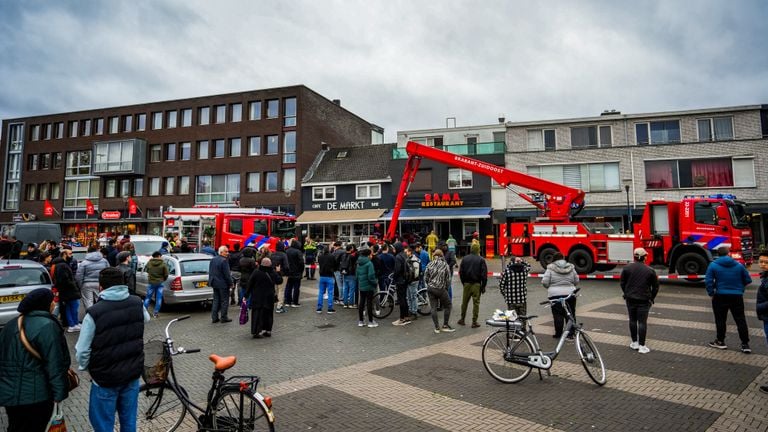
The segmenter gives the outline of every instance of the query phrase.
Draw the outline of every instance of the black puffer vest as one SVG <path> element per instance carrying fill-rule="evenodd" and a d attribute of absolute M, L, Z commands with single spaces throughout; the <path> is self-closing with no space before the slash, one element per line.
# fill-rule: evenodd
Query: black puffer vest
<path fill-rule="evenodd" d="M 91 354 L 88 368 L 92 379 L 101 387 L 116 387 L 124 385 L 141 376 L 144 364 L 143 339 L 144 325 L 143 304 L 139 297 L 130 295 L 126 300 L 114 301 L 100 299 L 95 305 L 88 309 L 88 313 L 93 319 L 95 323 L 95 332 L 91 347 Z"/>

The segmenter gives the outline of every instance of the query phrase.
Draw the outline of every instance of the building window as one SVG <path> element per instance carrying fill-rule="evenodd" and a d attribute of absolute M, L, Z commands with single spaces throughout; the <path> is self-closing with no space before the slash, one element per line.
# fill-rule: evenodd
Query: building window
<path fill-rule="evenodd" d="M 43 183 L 39 185 L 38 186 L 38 197 L 40 200 L 44 200 L 48 199 L 49 184 L 47 183 Z"/>
<path fill-rule="evenodd" d="M 278 177 L 277 172 L 266 172 L 265 179 L 266 180 L 265 185 L 265 191 L 269 192 L 270 191 L 278 191 Z"/>
<path fill-rule="evenodd" d="M 241 152 L 242 146 L 241 138 L 232 138 L 229 140 L 230 150 L 229 156 L 232 157 L 239 157 L 241 156 Z"/>
<path fill-rule="evenodd" d="M 328 201 L 335 200 L 335 196 L 336 188 L 335 186 L 321 186 L 317 187 L 312 187 L 312 201 Z"/>
<path fill-rule="evenodd" d="M 66 172 L 66 176 L 72 176 L 91 175 L 91 150 L 87 151 L 75 151 L 67 153 Z"/>
<path fill-rule="evenodd" d="M 124 179 L 120 180 L 120 196 L 125 197 L 127 197 L 131 195 L 130 180 L 128 179 Z"/>
<path fill-rule="evenodd" d="M 249 120 L 257 120 L 261 119 L 262 105 L 261 101 L 251 101 L 253 102 L 249 102 Z"/>
<path fill-rule="evenodd" d="M 175 161 L 176 159 L 176 144 L 174 143 L 173 143 L 166 144 L 165 160 L 168 161 Z"/>
<path fill-rule="evenodd" d="M 64 136 L 64 123 L 62 122 L 58 122 L 54 124 L 55 128 L 55 138 L 58 139 L 62 139 Z"/>
<path fill-rule="evenodd" d="M 588 126 L 584 127 L 571 127 L 571 148 L 586 148 L 609 147 L 612 145 L 611 126 Z"/>
<path fill-rule="evenodd" d="M 240 174 L 229 174 L 227 175 L 210 175 L 198 176 L 197 180 L 195 202 L 201 204 L 230 203 L 239 199 L 240 189 L 239 185 L 240 181 Z"/>
<path fill-rule="evenodd" d="M 129 114 L 130 115 L 127 115 L 123 116 L 123 131 L 126 132 L 132 132 L 133 126 L 133 116 Z"/>
<path fill-rule="evenodd" d="M 578 164 L 566 165 L 547 165 L 528 167 L 528 174 L 558 183 L 563 184 L 570 187 L 592 192 L 607 191 L 616 191 L 620 190 L 621 186 L 619 175 L 619 164 L 613 162 L 609 163 Z"/>
<path fill-rule="evenodd" d="M 469 189 L 473 187 L 473 180 L 472 173 L 473 172 L 457 168 L 448 168 L 448 189 Z"/>
<path fill-rule="evenodd" d="M 153 144 L 151 145 L 150 146 L 150 162 L 152 163 L 161 162 L 162 145 L 158 144 Z"/>
<path fill-rule="evenodd" d="M 117 134 L 119 131 L 119 117 L 115 116 L 109 118 L 109 133 L 112 134 Z"/>
<path fill-rule="evenodd" d="M 142 197 L 143 195 L 143 187 L 144 179 L 142 178 L 136 178 L 135 180 L 134 178 L 133 191 L 133 196 L 136 197 Z"/>
<path fill-rule="evenodd" d="M 167 128 L 176 128 L 177 126 L 177 117 L 178 113 L 175 109 L 166 113 L 167 119 Z"/>
<path fill-rule="evenodd" d="M 191 158 L 191 142 L 183 142 L 181 143 L 180 144 L 180 160 L 185 161 L 190 160 Z"/>
<path fill-rule="evenodd" d="M 192 109 L 186 108 L 188 109 L 182 109 L 181 112 L 181 122 L 182 120 L 181 126 L 184 127 L 190 127 L 192 124 Z"/>
<path fill-rule="evenodd" d="M 29 154 L 28 157 L 27 169 L 31 171 L 39 170 L 38 169 L 39 159 L 39 155 L 37 154 Z"/>
<path fill-rule="evenodd" d="M 190 176 L 180 176 L 179 179 L 179 195 L 189 195 Z"/>
<path fill-rule="evenodd" d="M 232 119 L 230 120 L 233 122 L 238 122 L 242 121 L 242 104 L 240 103 L 235 103 L 230 105 L 230 110 Z"/>
<path fill-rule="evenodd" d="M 204 140 L 205 141 L 198 141 L 197 152 L 197 158 L 201 160 L 204 159 L 208 159 L 209 157 L 209 142 Z"/>
<path fill-rule="evenodd" d="M 670 120 L 668 121 L 661 121 L 635 124 L 636 132 L 636 141 L 637 145 L 681 143 L 680 126 L 679 120 Z"/>
<path fill-rule="evenodd" d="M 284 136 L 283 163 L 296 163 L 296 131 L 291 131 L 289 132 L 285 132 Z"/>
<path fill-rule="evenodd" d="M 4 206 L 5 210 L 14 210 L 18 209 L 19 205 L 19 183 L 7 183 L 6 186 Z"/>
<path fill-rule="evenodd" d="M 68 125 L 68 135 L 70 138 L 74 138 L 78 136 L 78 133 L 79 125 L 78 121 L 70 121 Z"/>
<path fill-rule="evenodd" d="M 267 143 L 266 154 L 269 155 L 274 155 L 278 154 L 278 136 L 276 135 L 270 135 L 266 137 L 266 145 Z"/>
<path fill-rule="evenodd" d="M 45 153 L 40 155 L 40 161 L 39 165 L 41 170 L 45 170 L 50 169 L 51 165 L 51 154 L 49 153 Z"/>
<path fill-rule="evenodd" d="M 64 207 L 86 207 L 86 200 L 91 200 L 94 204 L 98 205 L 100 180 L 96 179 L 80 179 L 65 181 L 65 186 Z"/>
<path fill-rule="evenodd" d="M 247 192 L 252 193 L 256 192 L 260 192 L 261 178 L 261 173 L 254 172 L 252 173 L 248 173 L 247 178 Z"/>
<path fill-rule="evenodd" d="M 374 185 L 356 185 L 356 199 L 381 199 L 381 187 L 378 183 Z"/>
<path fill-rule="evenodd" d="M 61 184 L 59 183 L 50 183 L 49 187 L 50 193 L 50 199 L 54 200 L 58 200 L 60 197 L 60 192 Z"/>
<path fill-rule="evenodd" d="M 7 180 L 19 180 L 21 171 L 22 170 L 21 166 L 22 162 L 20 154 L 9 154 L 8 159 L 8 169 Z"/>
<path fill-rule="evenodd" d="M 296 97 L 291 97 L 293 98 L 288 98 L 284 99 L 284 126 L 290 127 L 291 126 L 296 126 Z"/>
<path fill-rule="evenodd" d="M 645 161 L 646 188 L 651 189 L 700 188 L 729 187 L 752 187 L 756 185 L 754 173 L 754 158 L 715 158 L 711 159 L 688 159 L 653 161 Z"/>
<path fill-rule="evenodd" d="M 472 238 L 475 232 L 479 232 L 478 227 L 478 222 L 476 221 L 465 221 L 467 220 L 463 221 L 463 238 L 466 239 Z"/>
<path fill-rule="evenodd" d="M 27 184 L 25 187 L 25 200 L 28 201 L 32 201 L 36 200 L 37 187 L 33 184 Z"/>
<path fill-rule="evenodd" d="M 535 130 L 528 130 L 528 151 L 554 151 L 556 148 L 556 135 L 554 129 L 537 129 Z"/>
<path fill-rule="evenodd" d="M 108 198 L 113 198 L 117 196 L 117 180 L 115 179 L 110 179 L 105 182 L 105 197 Z"/>
<path fill-rule="evenodd" d="M 275 99 L 270 99 L 272 100 L 267 100 L 267 107 L 266 118 L 270 119 L 273 118 L 277 118 L 279 114 L 279 100 Z"/>
<path fill-rule="evenodd" d="M 259 136 L 255 136 L 257 137 L 249 137 L 249 151 L 248 155 L 251 156 L 256 156 L 260 155 L 261 151 L 261 140 Z"/>
<path fill-rule="evenodd" d="M 734 138 L 733 129 L 733 121 L 732 117 L 728 116 L 726 117 L 716 117 L 704 119 L 697 120 L 699 142 L 731 140 Z"/>
<path fill-rule="evenodd" d="M 60 152 L 54 152 L 56 153 L 52 153 L 52 168 L 55 169 L 60 169 L 62 166 L 62 153 Z"/>
<path fill-rule="evenodd" d="M 50 124 L 45 124 L 44 126 L 43 124 L 44 139 L 46 140 L 50 140 L 52 136 L 52 125 Z"/>
<path fill-rule="evenodd" d="M 104 118 L 97 118 L 95 122 L 95 135 L 103 135 L 104 131 Z"/>
<path fill-rule="evenodd" d="M 164 194 L 167 196 L 174 195 L 175 189 L 175 177 L 167 177 L 164 179 L 165 189 Z"/>
<path fill-rule="evenodd" d="M 149 179 L 149 196 L 159 196 L 160 194 L 160 178 L 158 177 L 154 177 Z"/>
<path fill-rule="evenodd" d="M 125 141 L 102 142 L 95 145 L 96 155 L 94 159 L 94 173 L 106 173 L 114 171 L 131 171 L 133 166 L 133 140 L 127 140 Z"/>
<path fill-rule="evenodd" d="M 83 120 L 82 132 L 82 136 L 90 136 L 92 132 L 92 121 L 89 119 L 85 119 L 87 120 Z"/>
<path fill-rule="evenodd" d="M 217 139 L 213 141 L 213 158 L 221 158 L 225 157 L 225 140 L 223 139 Z"/>
<path fill-rule="evenodd" d="M 161 112 L 153 112 L 152 115 L 152 129 L 155 130 L 159 130 L 163 128 L 163 113 Z"/>
<path fill-rule="evenodd" d="M 30 130 L 30 140 L 33 141 L 38 141 L 40 138 L 40 125 L 33 125 Z"/>
<path fill-rule="evenodd" d="M 218 105 L 214 107 L 215 111 L 215 123 L 219 124 L 227 122 L 226 121 L 226 105 Z"/>
<path fill-rule="evenodd" d="M 283 191 L 292 191 L 296 189 L 296 168 L 288 168 L 283 170 Z"/>
<path fill-rule="evenodd" d="M 198 124 L 201 125 L 208 125 L 210 122 L 210 107 L 200 107 L 198 110 Z"/>
<path fill-rule="evenodd" d="M 137 115 L 137 126 L 136 130 L 139 131 L 145 131 L 146 129 L 146 125 L 147 115 L 144 113 L 142 113 Z"/>

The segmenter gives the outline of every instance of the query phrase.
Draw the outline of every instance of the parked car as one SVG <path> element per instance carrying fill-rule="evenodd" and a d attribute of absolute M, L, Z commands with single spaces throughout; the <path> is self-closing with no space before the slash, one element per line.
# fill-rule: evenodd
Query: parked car
<path fill-rule="evenodd" d="M 172 304 L 194 302 L 210 302 L 213 298 L 213 291 L 208 285 L 208 273 L 210 262 L 213 257 L 205 254 L 191 253 L 187 254 L 175 254 L 161 256 L 169 270 L 169 278 L 164 282 L 163 303 Z M 136 274 L 136 285 L 137 295 L 146 296 L 148 284 L 148 275 L 141 262 Z"/>
<path fill-rule="evenodd" d="M 88 248 L 86 247 L 78 246 L 74 246 L 70 249 L 72 249 L 72 254 L 74 259 L 76 259 L 78 263 L 83 262 L 87 253 Z"/>
<path fill-rule="evenodd" d="M 18 316 L 17 308 L 22 299 L 30 292 L 38 288 L 52 288 L 52 284 L 50 276 L 46 268 L 37 262 L 26 260 L 3 260 L 0 264 L 0 328 L 8 322 Z"/>
<path fill-rule="evenodd" d="M 167 241 L 164 237 L 153 235 L 131 235 L 130 240 L 134 244 L 136 255 L 140 257 L 151 257 L 153 252 L 160 250 L 162 243 Z"/>

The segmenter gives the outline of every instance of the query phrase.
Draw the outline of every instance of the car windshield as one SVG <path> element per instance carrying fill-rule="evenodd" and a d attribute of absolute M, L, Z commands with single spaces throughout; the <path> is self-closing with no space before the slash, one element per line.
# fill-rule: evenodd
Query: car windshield
<path fill-rule="evenodd" d="M 154 252 L 160 250 L 163 241 L 138 241 L 134 243 L 136 255 L 150 255 Z"/>
<path fill-rule="evenodd" d="M 198 275 L 203 275 L 208 274 L 210 259 L 202 259 L 198 260 L 186 260 L 180 262 L 181 266 L 181 276 Z"/>
<path fill-rule="evenodd" d="M 737 203 L 729 204 L 728 207 L 732 222 L 735 228 L 736 227 L 742 228 L 750 226 L 745 209 L 745 205 L 739 202 Z"/>
<path fill-rule="evenodd" d="M 47 285 L 52 283 L 47 272 L 38 268 L 6 268 L 4 269 L 0 269 L 0 288 L 21 287 L 40 285 Z"/>

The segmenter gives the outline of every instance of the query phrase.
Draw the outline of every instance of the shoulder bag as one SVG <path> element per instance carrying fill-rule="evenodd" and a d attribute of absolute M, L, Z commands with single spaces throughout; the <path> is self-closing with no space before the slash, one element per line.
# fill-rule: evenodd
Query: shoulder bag
<path fill-rule="evenodd" d="M 20 315 L 18 319 L 18 326 L 20 334 L 20 339 L 26 350 L 35 358 L 41 361 L 43 360 L 39 352 L 32 347 L 26 336 L 23 325 L 24 317 L 23 315 Z M 70 367 L 67 372 L 68 390 L 71 391 L 79 386 L 79 378 L 76 372 Z"/>

